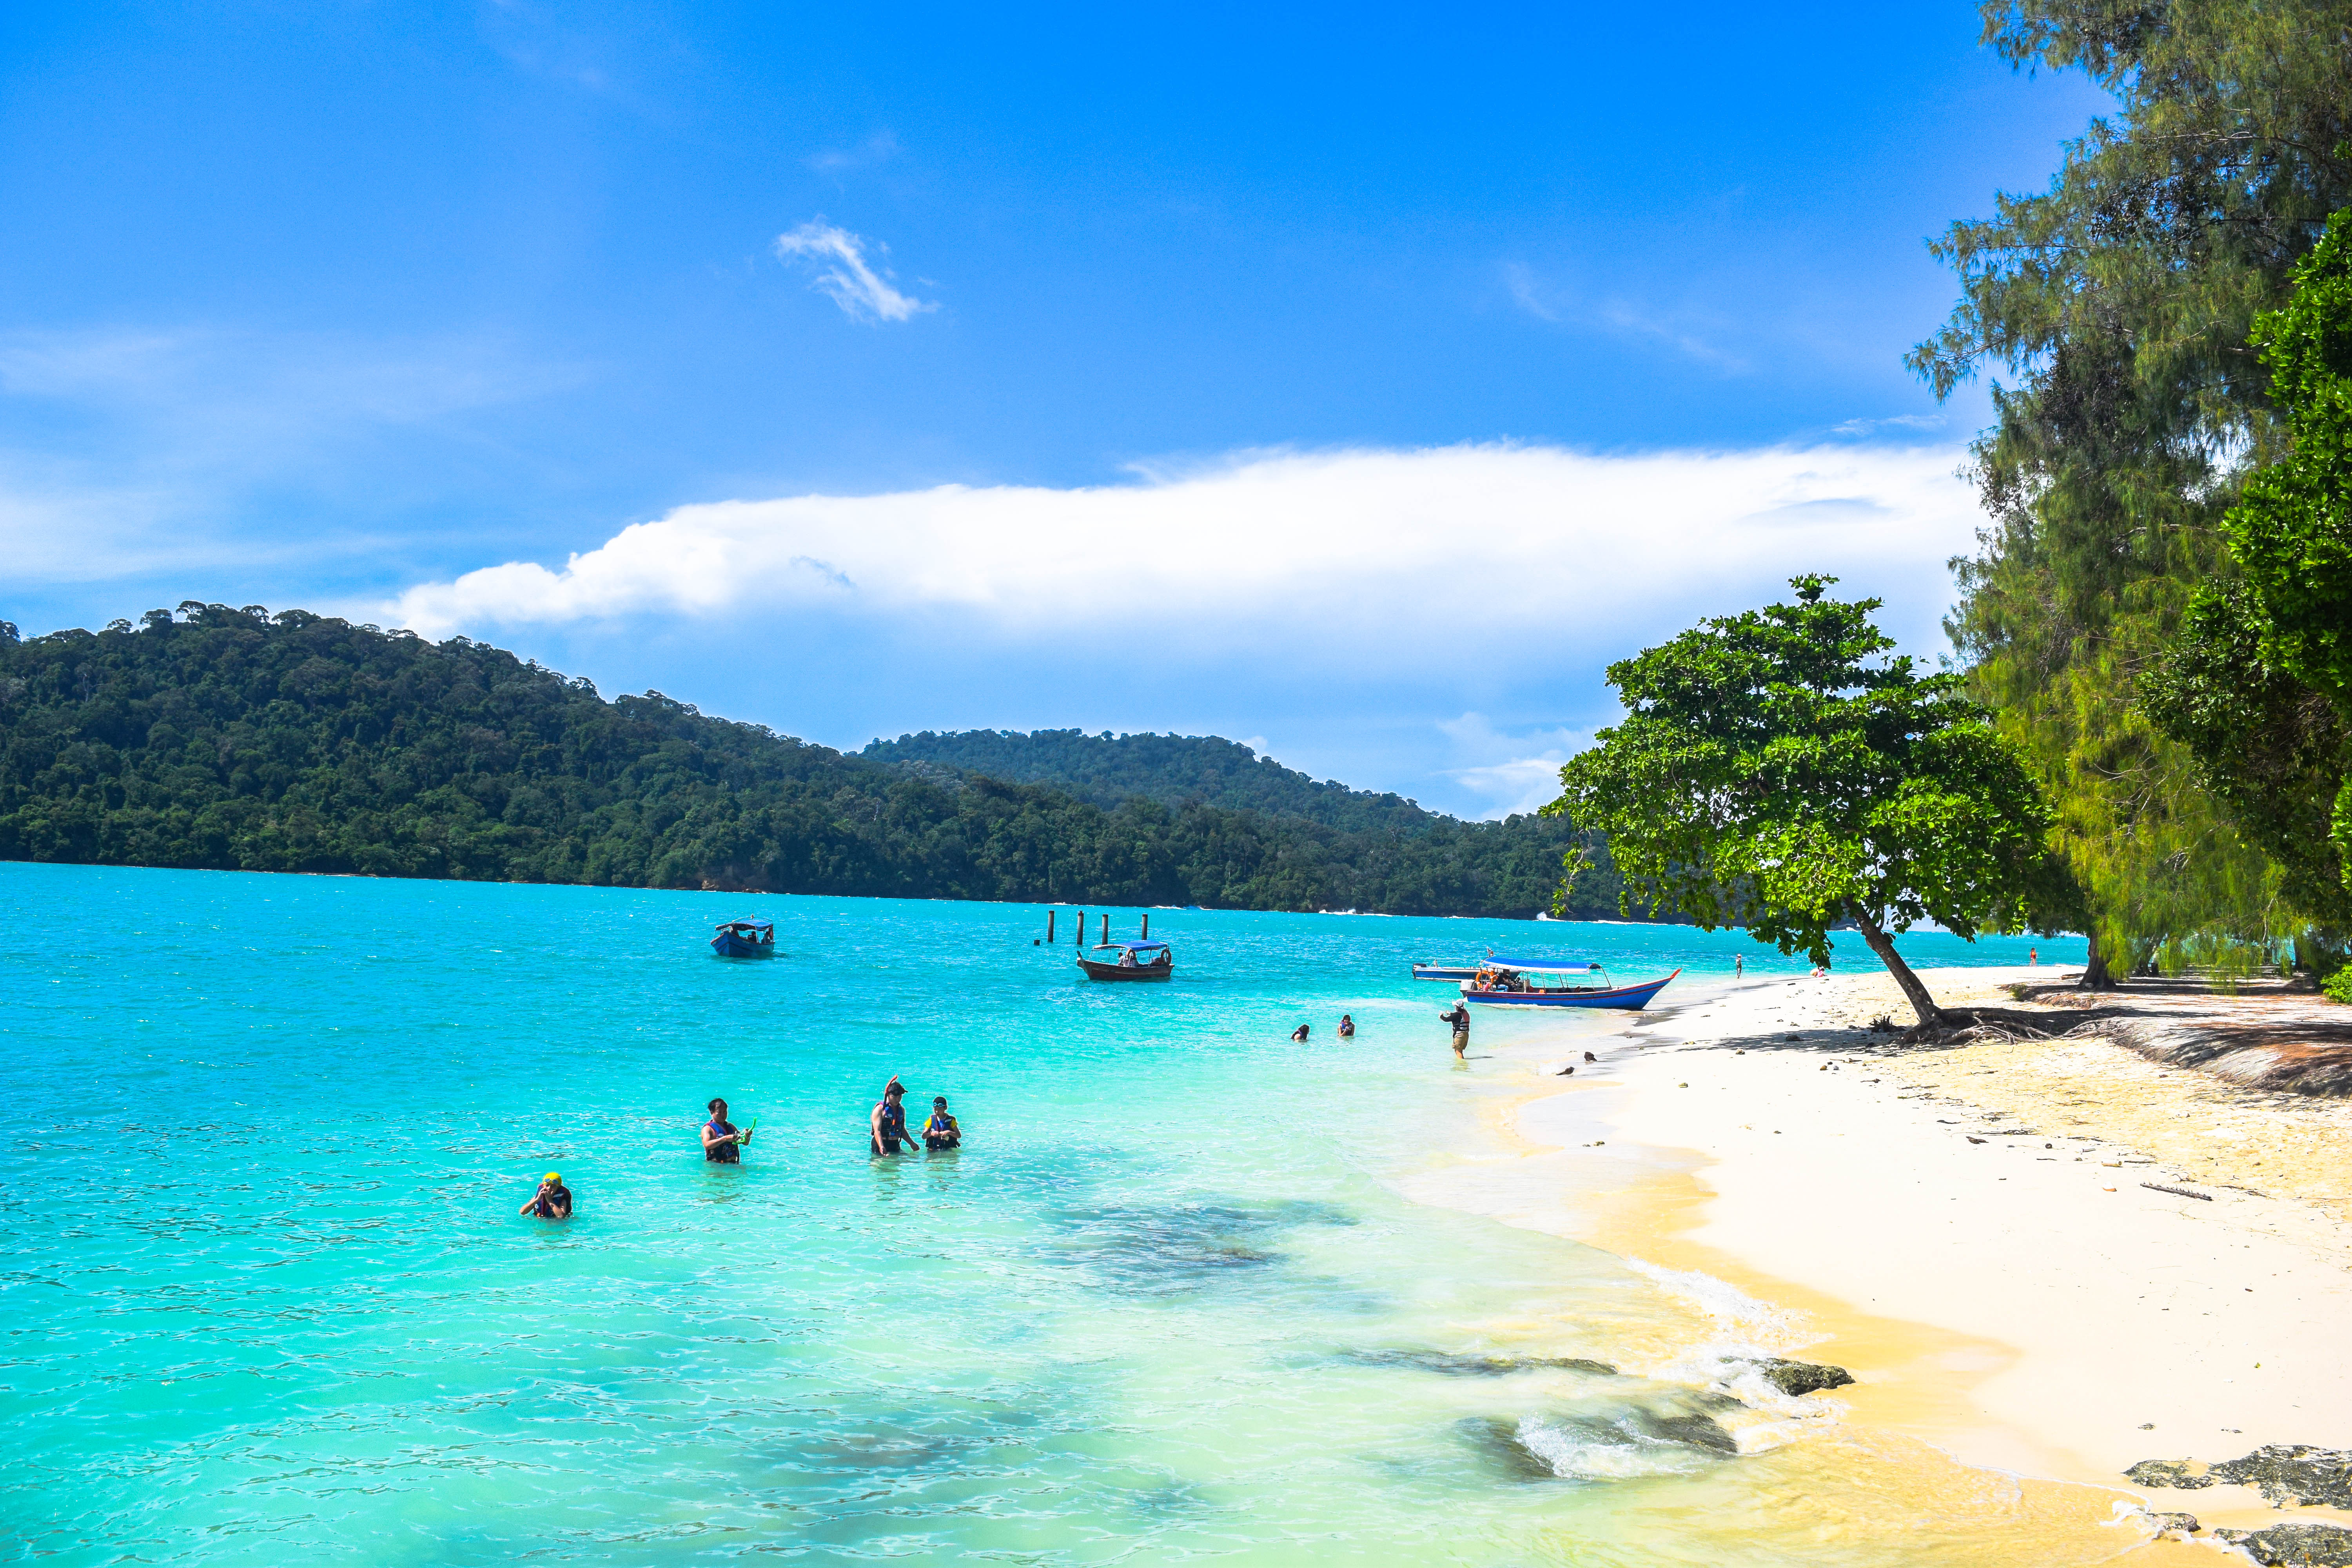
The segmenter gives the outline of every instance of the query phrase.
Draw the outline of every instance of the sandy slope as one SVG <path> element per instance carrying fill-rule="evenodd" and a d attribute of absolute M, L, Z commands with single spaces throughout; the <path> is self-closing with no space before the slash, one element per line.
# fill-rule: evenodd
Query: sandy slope
<path fill-rule="evenodd" d="M 2231 1458 L 2264 1443 L 2352 1444 L 2352 1235 L 2342 1208 L 2352 1141 L 2352 1105 L 2315 1102 L 2288 1108 L 2097 1040 L 1901 1051 L 1854 1025 L 1888 1010 L 1895 994 L 1884 975 L 1750 983 L 1596 1045 L 1601 1062 L 1553 1080 L 1535 1045 L 1503 1053 L 1557 1092 L 1518 1103 L 1515 1126 L 1528 1148 L 1510 1177 L 1491 1169 L 1433 1197 L 1580 1237 L 1674 1270 L 1697 1270 L 1798 1312 L 1814 1342 L 1802 1353 L 1853 1368 L 1850 1418 L 1924 1436 L 1972 1463 L 2128 1489 L 2119 1472 L 2142 1458 Z M 2152 1508 L 2191 1510 L 2211 1522 L 2261 1525 L 2278 1519 L 2250 1489 L 2147 1492 Z M 1927 976 L 1941 1001 L 2009 1002 L 1999 985 L 2044 971 L 1949 970 Z M 2210 1194 L 2210 1201 L 2150 1189 L 2150 1182 Z"/>

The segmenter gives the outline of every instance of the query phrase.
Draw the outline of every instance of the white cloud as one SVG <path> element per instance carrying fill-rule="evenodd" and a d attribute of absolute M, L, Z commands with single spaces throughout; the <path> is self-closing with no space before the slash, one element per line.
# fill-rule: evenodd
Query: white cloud
<path fill-rule="evenodd" d="M 1937 414 L 1899 416 L 1879 418 L 1854 418 L 1844 421 L 1832 427 L 1831 434 L 1840 436 L 1867 436 L 1882 429 L 1922 431 L 1942 428 L 1947 423 L 1946 416 Z"/>
<path fill-rule="evenodd" d="M 695 503 L 628 528 L 557 567 L 515 561 L 408 590 L 384 614 L 425 634 L 638 618 L 825 613 L 936 626 L 950 622 L 1037 647 L 1085 627 L 1145 637 L 1156 652 L 1213 660 L 1276 656 L 1285 668 L 1465 672 L 1487 681 L 1628 651 L 1635 637 L 1764 601 L 1802 570 L 1842 574 L 1847 592 L 1888 596 L 1890 630 L 1924 653 L 1948 596 L 1947 559 L 1970 546 L 1979 518 L 1952 449 L 1853 447 L 1602 456 L 1549 447 L 1465 445 L 1438 448 L 1247 453 L 1192 471 L 1142 471 L 1134 483 L 1079 488 L 947 486 L 901 492 Z"/>
<path fill-rule="evenodd" d="M 822 267 L 812 286 L 828 294 L 853 319 L 901 321 L 937 308 L 935 303 L 919 300 L 899 292 L 888 279 L 887 270 L 878 272 L 866 258 L 866 240 L 839 226 L 826 224 L 821 216 L 776 238 L 775 250 L 780 258 L 803 258 Z"/>
<path fill-rule="evenodd" d="M 1450 739 L 1458 755 L 1470 759 L 1470 764 L 1442 771 L 1486 805 L 1478 815 L 1491 818 L 1531 812 L 1557 798 L 1560 791 L 1559 769 L 1571 755 L 1592 743 L 1591 732 L 1565 728 L 1537 729 L 1512 734 L 1498 729 L 1483 714 L 1469 710 L 1454 720 L 1438 721 L 1436 728 Z"/>

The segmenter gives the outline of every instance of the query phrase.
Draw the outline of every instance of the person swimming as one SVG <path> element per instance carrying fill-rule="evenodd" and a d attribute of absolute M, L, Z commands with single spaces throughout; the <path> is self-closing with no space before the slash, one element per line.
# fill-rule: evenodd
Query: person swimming
<path fill-rule="evenodd" d="M 920 1130 L 926 1149 L 936 1152 L 959 1148 L 961 1142 L 960 1123 L 949 1111 L 947 1099 L 941 1095 L 934 1098 L 932 1112 Z"/>
<path fill-rule="evenodd" d="M 1309 1040 L 1311 1032 L 1310 1027 L 1307 1024 L 1301 1024 L 1293 1032 L 1290 1037 L 1292 1042 L 1304 1042 Z"/>
<path fill-rule="evenodd" d="M 1356 1028 L 1351 1015 L 1344 1014 L 1339 1024 L 1337 1033 L 1340 1038 L 1350 1038 L 1356 1034 Z"/>
<path fill-rule="evenodd" d="M 572 1215 L 573 1195 L 565 1185 L 560 1172 L 549 1171 L 545 1175 L 533 1198 L 518 1212 L 521 1215 L 535 1215 L 543 1219 L 568 1220 Z"/>
<path fill-rule="evenodd" d="M 903 1105 L 904 1087 L 894 1074 L 886 1088 L 882 1100 L 876 1105 L 869 1119 L 872 1155 L 898 1154 L 908 1136 Z"/>
<path fill-rule="evenodd" d="M 701 1139 L 707 1163 L 740 1163 L 741 1147 L 748 1142 L 750 1134 L 738 1129 L 727 1120 L 728 1103 L 722 1099 L 712 1099 L 707 1106 L 711 1118 L 701 1130 Z"/>

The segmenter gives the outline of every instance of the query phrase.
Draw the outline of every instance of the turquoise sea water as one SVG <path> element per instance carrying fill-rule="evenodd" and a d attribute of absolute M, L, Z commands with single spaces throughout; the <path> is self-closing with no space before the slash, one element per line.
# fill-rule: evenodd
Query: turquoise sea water
<path fill-rule="evenodd" d="M 1153 911 L 1180 966 L 1165 987 L 1087 984 L 1028 908 L 5 865 L 0 872 L 0 1536 L 27 1563 L 669 1563 L 755 1557 L 848 1562 L 953 1556 L 988 1562 L 1891 1563 L 1976 1561 L 2032 1521 L 2008 1483 L 1837 1430 L 1726 1455 L 1700 1417 L 1743 1426 L 1685 1381 L 1560 1363 L 1654 1367 L 1721 1325 L 1607 1253 L 1405 1201 L 1389 1184 L 1435 1161 L 1486 1156 L 1485 1065 L 1455 1066 L 1435 1014 L 1451 991 L 1406 978 L 1410 962 L 1507 947 L 1604 956 L 1621 979 L 1801 969 L 1744 938 L 1668 928 Z M 920 1110 L 949 1094 L 970 1140 L 955 1155 L 869 1160 L 866 1112 L 895 1072 Z M 712 921 L 749 912 L 774 918 L 784 958 L 729 963 L 704 947 Z M 760 1131 L 741 1167 L 707 1165 L 694 1131 L 715 1093 Z M 1906 938 L 1916 962 L 2021 962 L 2026 942 Z M 517 1217 L 541 1170 L 562 1168 L 581 1205 L 568 1226 Z M 1597 1030 L 1599 1020 L 1481 1016 L 1480 1042 Z M 2080 962 L 2080 942 L 2041 942 L 2043 962 Z"/>

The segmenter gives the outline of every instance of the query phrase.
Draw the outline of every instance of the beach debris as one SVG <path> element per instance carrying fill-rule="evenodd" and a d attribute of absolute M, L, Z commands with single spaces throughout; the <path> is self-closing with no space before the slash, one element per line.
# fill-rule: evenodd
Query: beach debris
<path fill-rule="evenodd" d="M 1597 1058 L 1593 1052 L 1588 1050 L 1583 1053 L 1583 1061 L 1587 1063 L 1597 1063 Z"/>
<path fill-rule="evenodd" d="M 2221 1482 L 2254 1486 L 2273 1507 L 2325 1506 L 2352 1508 L 2352 1450 L 2333 1450 L 2305 1445 L 2268 1445 L 2239 1458 L 2209 1465 L 2191 1460 L 2143 1460 L 2124 1472 L 2126 1478 L 2142 1486 L 2200 1489 Z"/>
<path fill-rule="evenodd" d="M 2205 1201 L 2215 1201 L 2211 1195 L 2184 1188 L 2162 1184 L 2143 1182 L 2139 1184 L 2143 1188 Z"/>
<path fill-rule="evenodd" d="M 1759 1360 L 1755 1364 L 1763 1379 L 1790 1397 L 1852 1384 L 1856 1381 L 1845 1368 L 1824 1363 L 1812 1363 L 1774 1357 Z"/>
<path fill-rule="evenodd" d="M 1575 1072 L 1575 1067 L 1571 1065 L 1559 1069 L 1554 1076 L 1570 1076 Z"/>
<path fill-rule="evenodd" d="M 1970 1144 L 1982 1144 L 1988 1142 L 1985 1138 L 1971 1135 L 1968 1135 L 1967 1140 Z"/>
<path fill-rule="evenodd" d="M 1891 1034 L 1897 1032 L 1898 1027 L 1889 1015 L 1882 1014 L 1871 1021 L 1868 1026 L 1873 1033 Z"/>
<path fill-rule="evenodd" d="M 2223 1528 L 2214 1531 L 2215 1537 L 2241 1548 L 2258 1563 L 2285 1568 L 2291 1565 L 2327 1565 L 2331 1568 L 2352 1565 L 2352 1529 L 2321 1523 L 2282 1523 L 2260 1531 Z"/>

